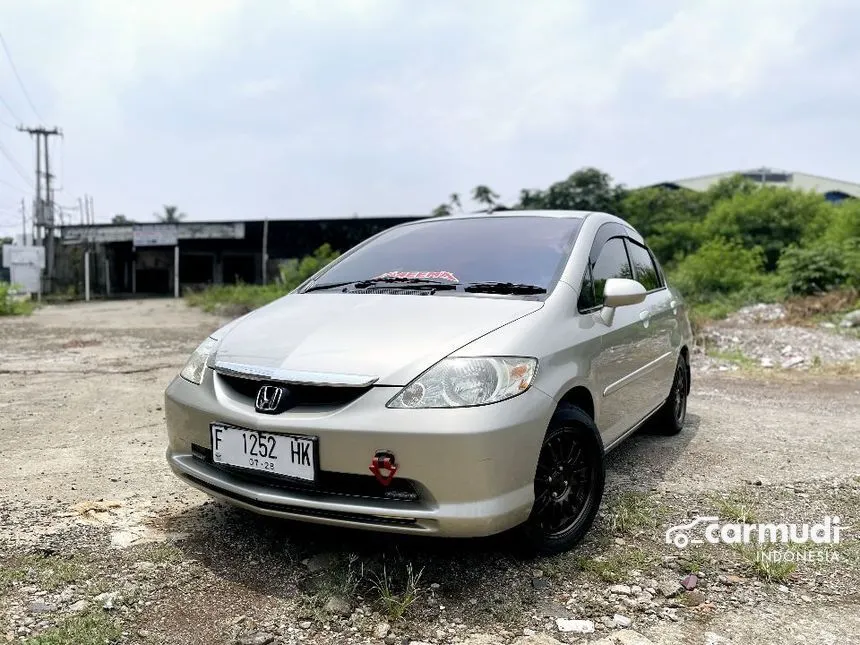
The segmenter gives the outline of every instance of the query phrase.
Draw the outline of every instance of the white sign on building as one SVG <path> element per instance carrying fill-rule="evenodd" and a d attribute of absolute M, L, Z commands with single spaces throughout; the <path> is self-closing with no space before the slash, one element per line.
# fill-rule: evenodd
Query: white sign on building
<path fill-rule="evenodd" d="M 178 237 L 177 226 L 174 224 L 154 224 L 156 225 L 136 226 L 133 227 L 133 244 L 135 247 L 158 246 L 175 246 L 178 242 Z"/>

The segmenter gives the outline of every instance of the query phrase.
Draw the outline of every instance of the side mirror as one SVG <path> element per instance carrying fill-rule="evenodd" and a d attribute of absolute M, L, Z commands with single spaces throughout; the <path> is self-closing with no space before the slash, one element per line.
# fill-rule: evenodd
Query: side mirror
<path fill-rule="evenodd" d="M 644 286 L 637 281 L 631 279 L 617 278 L 611 278 L 606 281 L 604 288 L 604 300 L 603 305 L 606 307 L 617 307 L 641 303 L 645 300 L 647 294 Z"/>
<path fill-rule="evenodd" d="M 604 296 L 603 307 L 599 313 L 599 318 L 605 325 L 610 326 L 614 318 L 614 312 L 617 307 L 635 304 L 643 302 L 647 295 L 645 287 L 637 281 L 623 278 L 609 278 L 604 285 Z"/>

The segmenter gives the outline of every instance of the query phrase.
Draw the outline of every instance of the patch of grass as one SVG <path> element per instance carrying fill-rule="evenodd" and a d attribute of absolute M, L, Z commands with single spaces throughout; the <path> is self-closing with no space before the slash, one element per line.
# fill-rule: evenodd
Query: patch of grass
<path fill-rule="evenodd" d="M 723 360 L 734 363 L 743 368 L 752 368 L 757 366 L 757 362 L 744 354 L 739 350 L 708 350 L 707 354 L 713 358 Z"/>
<path fill-rule="evenodd" d="M 141 559 L 152 562 L 156 564 L 175 564 L 183 561 L 183 551 L 175 545 L 168 542 L 160 542 L 144 546 L 141 550 L 140 555 Z"/>
<path fill-rule="evenodd" d="M 228 309 L 233 313 L 241 315 L 269 303 L 286 294 L 287 290 L 279 284 L 261 285 L 250 285 L 241 283 L 230 285 L 214 285 L 201 291 L 193 292 L 186 292 L 185 299 L 189 305 L 200 307 L 206 312 L 215 313 Z"/>
<path fill-rule="evenodd" d="M 9 315 L 29 315 L 34 310 L 35 306 L 26 294 L 22 296 L 13 289 L 13 285 L 5 282 L 0 282 L 0 316 Z"/>
<path fill-rule="evenodd" d="M 57 626 L 25 641 L 25 645 L 104 645 L 115 642 L 121 637 L 122 630 L 113 618 L 103 612 L 99 611 L 68 618 Z"/>
<path fill-rule="evenodd" d="M 17 581 L 30 581 L 37 584 L 43 589 L 50 591 L 58 589 L 72 583 L 82 580 L 87 574 L 85 562 L 75 556 L 71 558 L 53 555 L 29 555 L 15 558 L 0 567 L 0 588 L 9 586 Z"/>
<path fill-rule="evenodd" d="M 421 592 L 420 583 L 424 568 L 415 573 L 412 563 L 407 563 L 400 581 L 392 579 L 385 565 L 381 574 L 375 577 L 374 588 L 378 595 L 379 601 L 386 616 L 392 621 L 398 621 L 416 600 Z"/>
<path fill-rule="evenodd" d="M 746 524 L 751 524 L 757 521 L 756 515 L 753 506 L 753 500 L 748 494 L 739 494 L 741 495 L 715 497 L 714 500 L 719 517 L 723 520 L 729 520 Z"/>
<path fill-rule="evenodd" d="M 789 581 L 796 568 L 796 563 L 792 561 L 778 560 L 769 558 L 767 549 L 758 543 L 750 545 L 737 545 L 735 548 L 746 564 L 750 572 L 766 582 L 784 583 Z"/>
<path fill-rule="evenodd" d="M 657 507 L 646 494 L 635 492 L 623 492 L 617 499 L 610 503 L 609 510 L 610 525 L 613 532 L 628 535 L 635 534 L 645 529 L 654 528 L 657 524 Z"/>
<path fill-rule="evenodd" d="M 630 570 L 642 570 L 650 564 L 650 560 L 643 550 L 636 549 L 630 549 L 617 554 L 606 556 L 599 556 L 592 558 L 577 558 L 577 565 L 580 570 L 593 575 L 607 582 L 614 583 L 619 582 L 626 578 Z"/>
<path fill-rule="evenodd" d="M 683 555 L 679 557 L 678 562 L 681 571 L 686 574 L 693 573 L 704 572 L 710 569 L 712 562 L 711 558 L 705 553 L 699 549 L 689 549 L 683 553 Z"/>
<path fill-rule="evenodd" d="M 27 569 L 17 565 L 0 564 L 0 589 L 8 588 L 16 582 L 20 581 L 26 578 L 27 574 Z"/>

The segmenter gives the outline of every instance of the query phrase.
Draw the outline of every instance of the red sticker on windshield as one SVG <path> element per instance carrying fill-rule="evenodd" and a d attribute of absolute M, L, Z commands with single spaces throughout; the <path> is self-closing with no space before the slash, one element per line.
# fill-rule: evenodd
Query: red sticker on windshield
<path fill-rule="evenodd" d="M 426 272 L 428 271 L 417 272 L 391 271 L 376 277 L 379 278 L 390 278 L 413 279 L 439 279 L 448 281 L 454 283 L 459 283 L 459 280 L 455 277 L 453 273 L 446 271 L 436 271 Z"/>

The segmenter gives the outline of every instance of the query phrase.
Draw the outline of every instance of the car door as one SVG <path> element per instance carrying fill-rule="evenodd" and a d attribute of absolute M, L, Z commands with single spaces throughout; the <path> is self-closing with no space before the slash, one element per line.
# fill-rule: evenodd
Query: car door
<path fill-rule="evenodd" d="M 625 241 L 633 272 L 633 277 L 645 287 L 647 292 L 646 300 L 640 308 L 644 327 L 648 333 L 639 349 L 647 359 L 647 368 L 641 376 L 643 395 L 650 403 L 645 407 L 656 408 L 667 398 L 674 377 L 675 357 L 676 350 L 673 346 L 673 339 L 676 335 L 677 320 L 676 316 L 677 306 L 650 251 L 647 246 L 627 237 Z"/>
<path fill-rule="evenodd" d="M 596 421 L 607 447 L 611 445 L 650 410 L 651 394 L 637 375 L 652 358 L 643 348 L 647 343 L 650 332 L 640 316 L 646 307 L 642 304 L 616 308 L 611 322 L 601 336 L 601 349 L 592 366 L 598 397 Z M 602 228 L 596 236 L 580 295 L 579 310 L 596 314 L 602 309 L 603 291 L 606 281 L 611 278 L 631 279 L 633 275 L 623 235 L 607 237 Z M 608 233 L 622 232 L 617 225 L 609 225 Z"/>

